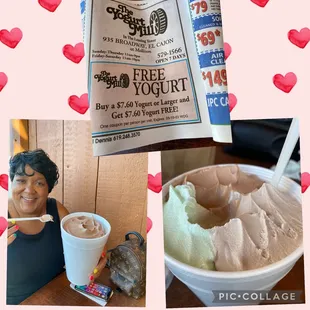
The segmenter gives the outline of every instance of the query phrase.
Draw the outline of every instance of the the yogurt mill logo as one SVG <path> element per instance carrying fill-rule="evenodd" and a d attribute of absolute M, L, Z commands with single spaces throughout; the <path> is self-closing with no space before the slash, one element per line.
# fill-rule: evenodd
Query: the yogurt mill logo
<path fill-rule="evenodd" d="M 117 76 L 112 76 L 111 77 L 110 72 L 105 71 L 101 71 L 100 74 L 95 74 L 93 78 L 97 80 L 97 82 L 103 81 L 106 85 L 107 83 L 107 89 L 119 87 L 122 88 L 128 88 L 130 81 L 129 76 L 126 74 L 122 73 L 118 80 Z"/>
<path fill-rule="evenodd" d="M 141 37 L 146 36 L 157 35 L 165 33 L 168 23 L 167 15 L 165 11 L 161 8 L 158 9 L 151 12 L 149 19 L 148 26 L 146 20 L 142 18 L 138 18 L 133 16 L 133 11 L 127 9 L 126 5 L 118 5 L 118 8 L 112 7 L 107 7 L 107 12 L 113 15 L 113 20 L 122 19 L 124 23 L 128 25 L 131 30 L 128 35 L 134 36 L 138 34 Z"/>

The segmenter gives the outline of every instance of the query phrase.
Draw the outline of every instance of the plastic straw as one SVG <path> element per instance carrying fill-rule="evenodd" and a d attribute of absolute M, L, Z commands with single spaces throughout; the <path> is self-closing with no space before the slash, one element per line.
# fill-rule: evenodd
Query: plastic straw
<path fill-rule="evenodd" d="M 286 139 L 276 166 L 274 174 L 271 183 L 274 187 L 278 187 L 279 181 L 280 183 L 281 178 L 294 150 L 294 149 L 299 138 L 299 124 L 298 120 L 294 118 L 289 129 Z"/>

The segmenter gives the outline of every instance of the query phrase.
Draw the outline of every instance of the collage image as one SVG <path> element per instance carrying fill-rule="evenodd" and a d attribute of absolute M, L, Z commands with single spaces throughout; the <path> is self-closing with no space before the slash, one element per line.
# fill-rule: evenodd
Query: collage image
<path fill-rule="evenodd" d="M 231 121 L 234 143 L 228 146 L 219 146 L 186 150 L 167 151 L 162 153 L 164 240 L 168 287 L 166 294 L 167 308 L 175 308 L 213 306 L 234 306 L 238 300 L 238 305 L 273 304 L 272 298 L 262 297 L 258 294 L 293 292 L 300 302 L 304 302 L 303 220 L 300 181 L 300 143 L 293 144 L 292 155 L 285 154 L 291 128 L 296 123 L 293 119 Z M 278 180 L 277 173 L 284 155 L 289 159 L 282 176 Z M 282 303 L 288 303 L 282 298 Z"/>
<path fill-rule="evenodd" d="M 22 309 L 30 306 L 38 309 L 92 307 L 145 308 L 151 310 L 216 307 L 251 310 L 254 306 L 264 309 L 306 309 L 310 291 L 307 286 L 308 269 L 307 220 L 310 214 L 306 206 L 310 201 L 307 189 L 310 185 L 310 155 L 308 111 L 305 102 L 308 78 L 306 62 L 310 34 L 309 15 L 310 3 L 301 0 L 302 12 L 298 17 L 291 16 L 291 1 L 265 0 L 231 1 L 223 0 L 81 0 L 77 1 L 43 0 L 26 2 L 22 0 L 3 0 L 0 18 L 0 104 L 6 107 L 0 114 L 2 149 L 0 156 L 0 197 L 3 207 L 0 212 L 0 309 Z M 242 12 L 242 26 L 236 22 L 236 11 Z M 256 38 L 264 31 L 264 46 Z M 278 27 L 274 23 L 277 12 Z"/>

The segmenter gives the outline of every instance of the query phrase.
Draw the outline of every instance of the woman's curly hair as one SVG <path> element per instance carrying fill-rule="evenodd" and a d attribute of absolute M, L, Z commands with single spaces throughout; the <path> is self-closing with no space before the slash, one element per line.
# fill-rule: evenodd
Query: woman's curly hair
<path fill-rule="evenodd" d="M 10 158 L 9 165 L 9 170 L 10 180 L 13 181 L 15 175 L 25 176 L 32 176 L 33 174 L 30 175 L 25 172 L 25 167 L 27 164 L 35 171 L 43 175 L 47 181 L 49 193 L 51 192 L 54 187 L 58 182 L 59 176 L 59 171 L 57 166 L 42 149 L 38 149 L 33 151 L 26 151 L 19 153 L 14 156 Z"/>

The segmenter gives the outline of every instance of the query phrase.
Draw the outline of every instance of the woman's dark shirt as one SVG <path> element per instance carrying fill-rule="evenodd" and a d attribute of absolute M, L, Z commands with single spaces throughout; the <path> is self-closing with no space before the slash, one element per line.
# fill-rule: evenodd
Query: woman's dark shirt
<path fill-rule="evenodd" d="M 48 198 L 47 203 L 47 213 L 53 216 L 54 222 L 47 222 L 41 232 L 35 235 L 26 235 L 19 231 L 16 232 L 17 238 L 8 247 L 7 254 L 7 305 L 15 305 L 19 304 L 49 282 L 59 274 L 64 271 L 64 258 L 60 227 L 60 222 L 56 200 L 52 198 Z"/>

